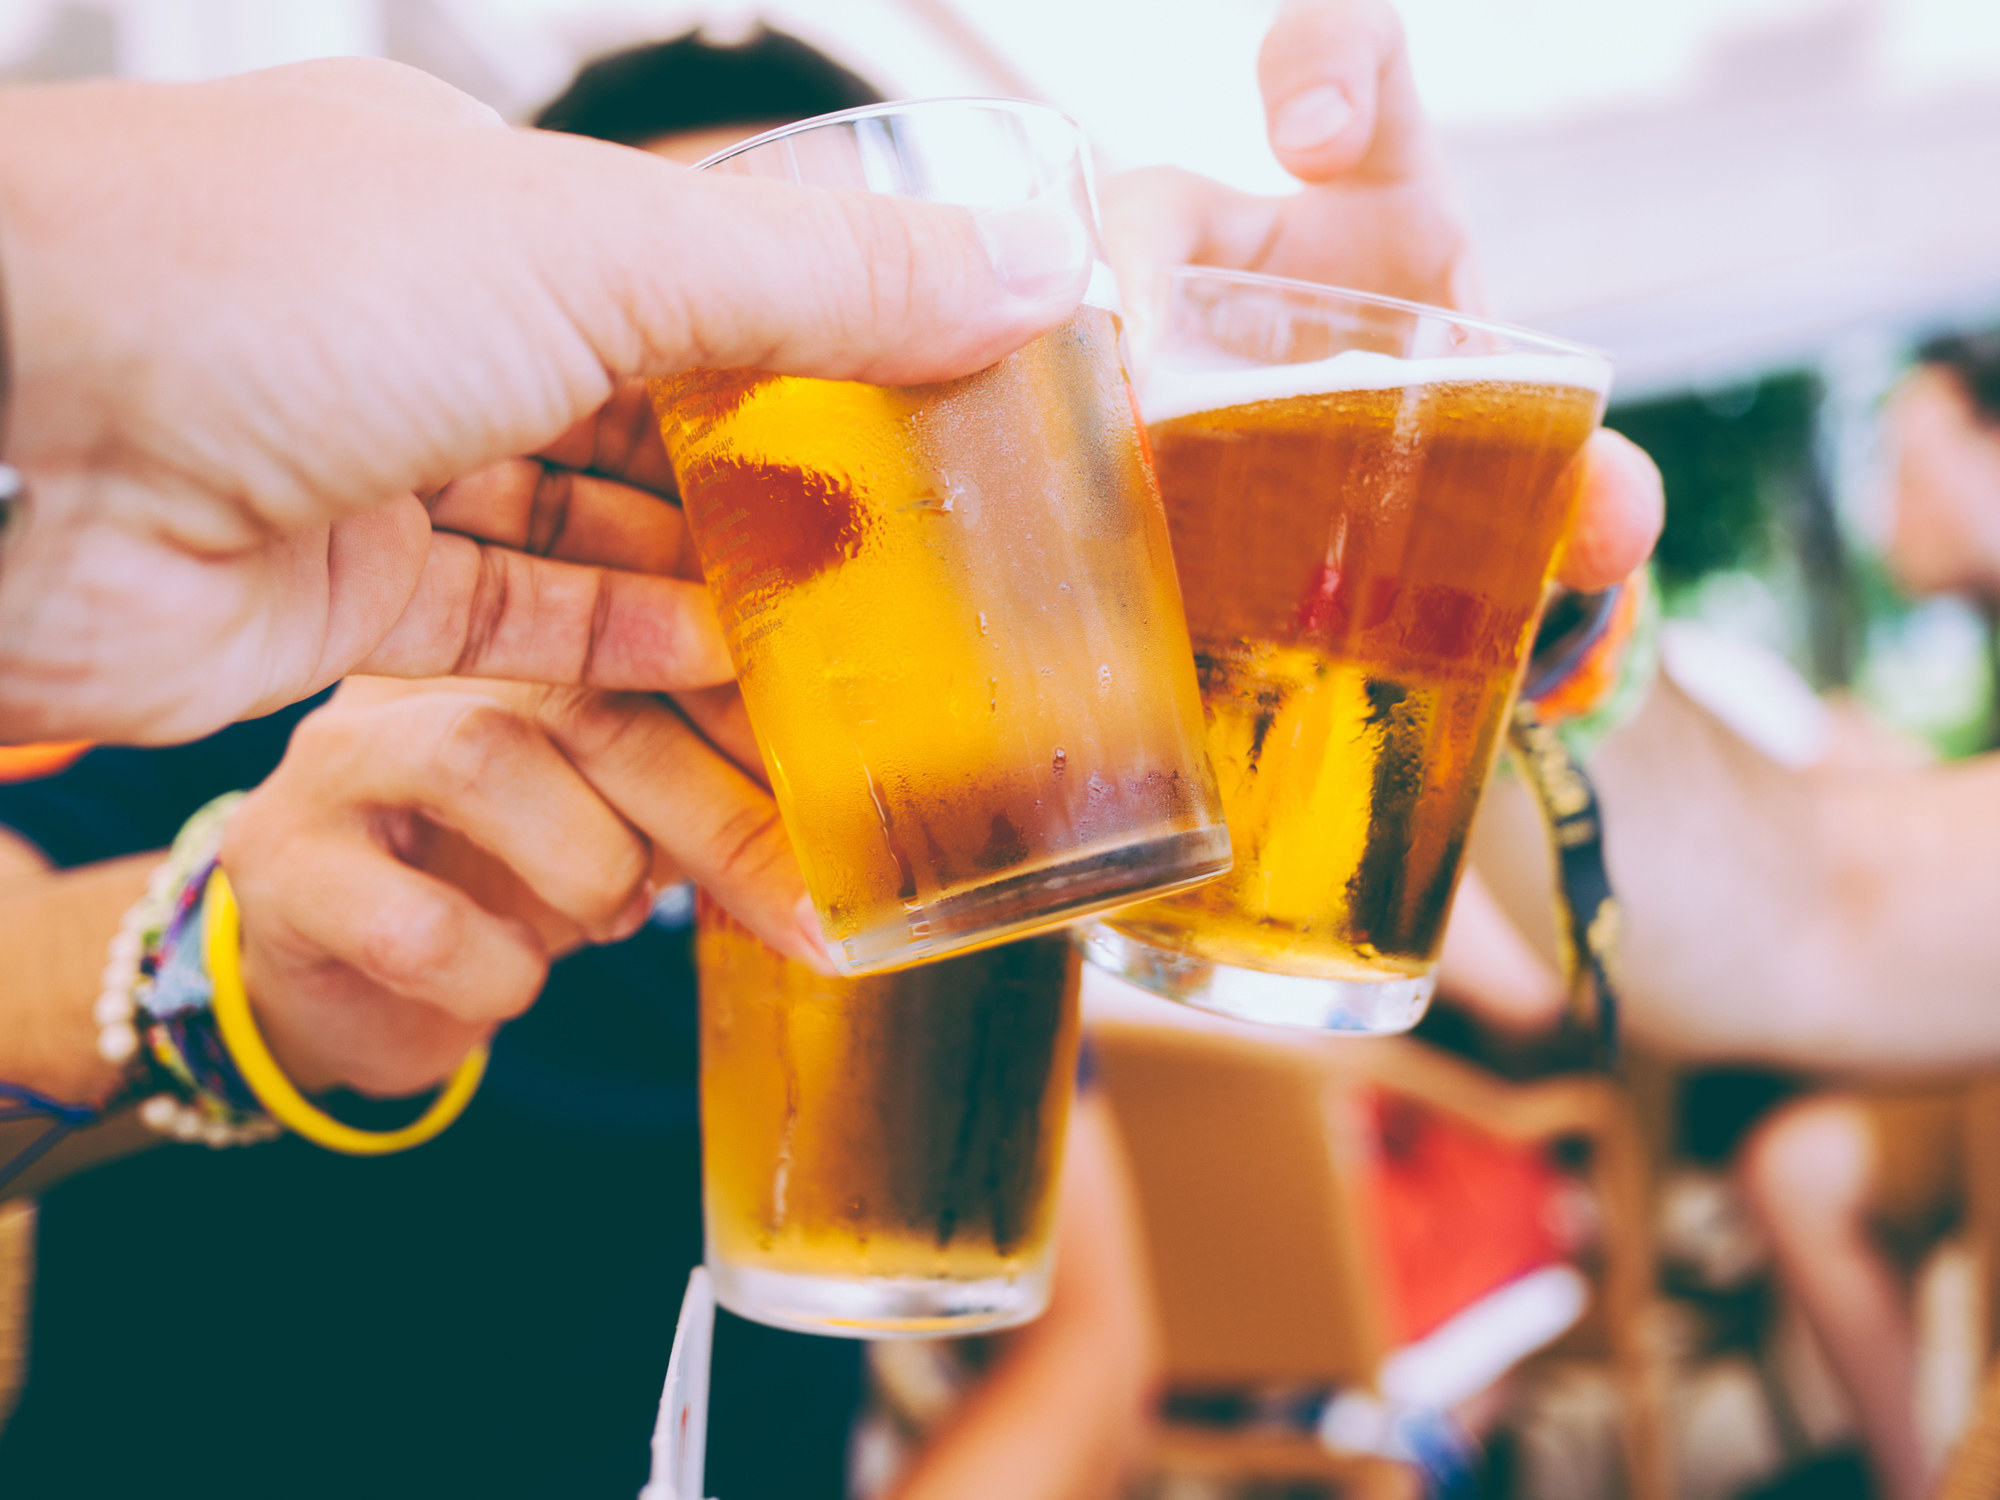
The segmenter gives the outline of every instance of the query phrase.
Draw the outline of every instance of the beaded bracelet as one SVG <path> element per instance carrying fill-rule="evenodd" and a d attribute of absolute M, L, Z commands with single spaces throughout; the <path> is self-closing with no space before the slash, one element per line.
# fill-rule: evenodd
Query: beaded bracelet
<path fill-rule="evenodd" d="M 156 1133 L 217 1148 L 273 1140 L 281 1132 L 240 1077 L 215 1026 L 201 940 L 205 894 L 218 857 L 227 819 L 244 794 L 232 793 L 211 801 L 187 821 L 142 897 L 127 914 L 111 944 L 95 1014 L 100 1056 L 132 1071 L 130 1092 L 144 1095 L 138 1118 Z"/>
<path fill-rule="evenodd" d="M 377 1132 L 351 1126 L 314 1107 L 291 1082 L 261 1039 L 242 978 L 239 918 L 232 889 L 217 859 L 228 819 L 245 794 L 232 792 L 207 804 L 190 819 L 112 943 L 96 1012 L 101 1055 L 134 1071 L 130 1094 L 159 1088 L 139 1106 L 140 1119 L 156 1132 L 220 1147 L 274 1139 L 285 1128 L 327 1149 L 358 1156 L 404 1151 L 430 1140 L 456 1120 L 476 1093 L 489 1055 L 484 1045 L 474 1048 L 419 1119 L 399 1129 Z"/>

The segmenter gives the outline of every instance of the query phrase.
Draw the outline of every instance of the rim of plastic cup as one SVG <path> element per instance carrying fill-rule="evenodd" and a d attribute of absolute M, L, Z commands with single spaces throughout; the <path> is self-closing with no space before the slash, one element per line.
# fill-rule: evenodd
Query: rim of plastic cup
<path fill-rule="evenodd" d="M 945 107 L 975 106 L 1019 114 L 1039 114 L 1058 118 L 1082 136 L 1081 127 L 1075 118 L 1059 108 L 1036 101 L 998 96 L 940 96 L 882 102 L 815 116 L 775 128 L 721 150 L 695 163 L 691 170 L 703 171 L 741 154 L 803 132 L 854 121 Z"/>
<path fill-rule="evenodd" d="M 1421 302 L 1353 289 L 1341 285 L 1205 265 L 1189 264 L 1167 268 L 1164 274 L 1171 279 L 1197 279 L 1223 281 L 1345 299 L 1397 311 L 1423 315 L 1542 346 L 1547 349 L 1590 358 L 1615 371 L 1615 361 L 1606 350 L 1518 325 Z"/>

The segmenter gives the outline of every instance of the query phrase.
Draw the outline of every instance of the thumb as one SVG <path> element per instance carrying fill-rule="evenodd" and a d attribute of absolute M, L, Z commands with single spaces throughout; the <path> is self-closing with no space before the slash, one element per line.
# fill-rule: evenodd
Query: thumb
<path fill-rule="evenodd" d="M 571 313 L 614 376 L 671 374 L 693 367 L 759 367 L 792 374 L 904 384 L 954 378 L 984 368 L 1072 313 L 1091 275 L 1097 250 L 1085 203 L 1051 193 L 1017 204 L 974 209 L 683 169 L 637 152 L 545 136 L 565 152 L 590 146 L 591 181 L 570 173 L 571 190 L 586 189 L 593 220 L 608 202 L 625 205 L 626 223 L 557 242 L 570 257 L 586 254 L 588 261 L 552 270 L 551 284 L 576 291 Z"/>
<path fill-rule="evenodd" d="M 1428 150 L 1428 130 L 1411 76 L 1401 21 L 1387 0 L 1292 0 L 1282 10 L 1260 49 L 1258 71 L 1270 143 L 1281 164 L 1296 177 L 1313 184 L 1359 170 L 1381 177 L 1403 177 L 1415 169 Z"/>

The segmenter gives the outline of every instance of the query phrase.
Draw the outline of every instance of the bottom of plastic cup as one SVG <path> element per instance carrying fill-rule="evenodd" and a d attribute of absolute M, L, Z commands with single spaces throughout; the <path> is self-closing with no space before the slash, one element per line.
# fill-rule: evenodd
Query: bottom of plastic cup
<path fill-rule="evenodd" d="M 1226 1016 L 1264 1024 L 1360 1034 L 1392 1034 L 1408 1030 L 1423 1016 L 1436 986 L 1435 970 L 1419 976 L 1386 976 L 1379 980 L 1287 975 L 1249 969 L 1152 946 L 1096 921 L 1077 928 L 1076 942 L 1092 965 L 1161 997 Z"/>
<path fill-rule="evenodd" d="M 1087 852 L 1072 859 L 1000 878 L 910 909 L 901 922 L 876 927 L 834 944 L 835 959 L 847 974 L 869 973 L 924 961 L 1071 923 L 1077 919 L 1203 883 L 1230 868 L 1231 852 L 1227 827 L 1220 824 Z"/>
<path fill-rule="evenodd" d="M 733 1264 L 712 1254 L 706 1261 L 718 1304 L 746 1319 L 797 1332 L 874 1340 L 953 1337 L 999 1330 L 1031 1321 L 1045 1311 L 1049 1298 L 1053 1256 L 1046 1253 L 1017 1276 L 965 1280 L 921 1277 L 844 1277 L 779 1271 Z"/>

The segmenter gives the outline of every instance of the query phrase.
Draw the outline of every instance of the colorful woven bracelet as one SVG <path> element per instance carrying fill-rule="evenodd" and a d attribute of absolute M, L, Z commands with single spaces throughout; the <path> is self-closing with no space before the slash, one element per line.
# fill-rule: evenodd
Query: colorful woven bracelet
<path fill-rule="evenodd" d="M 232 793 L 211 801 L 187 821 L 141 899 L 132 907 L 111 945 L 96 1010 L 100 1055 L 131 1070 L 127 1093 L 142 1095 L 139 1117 L 154 1132 L 219 1148 L 273 1139 L 280 1131 L 242 1079 L 216 1029 L 211 1008 L 212 991 L 202 950 L 204 899 L 229 816 L 244 794 Z"/>
<path fill-rule="evenodd" d="M 232 793 L 208 803 L 190 819 L 112 944 L 97 1009 L 101 1055 L 133 1070 L 129 1094 L 145 1094 L 140 1119 L 157 1132 L 220 1147 L 273 1139 L 286 1128 L 328 1149 L 354 1155 L 379 1155 L 408 1149 L 435 1137 L 463 1112 L 482 1078 L 488 1049 L 476 1047 L 417 1121 L 394 1131 L 375 1132 L 347 1125 L 313 1106 L 285 1075 L 258 1032 L 241 972 L 239 917 L 234 896 L 218 858 L 228 818 L 245 794 Z"/>

